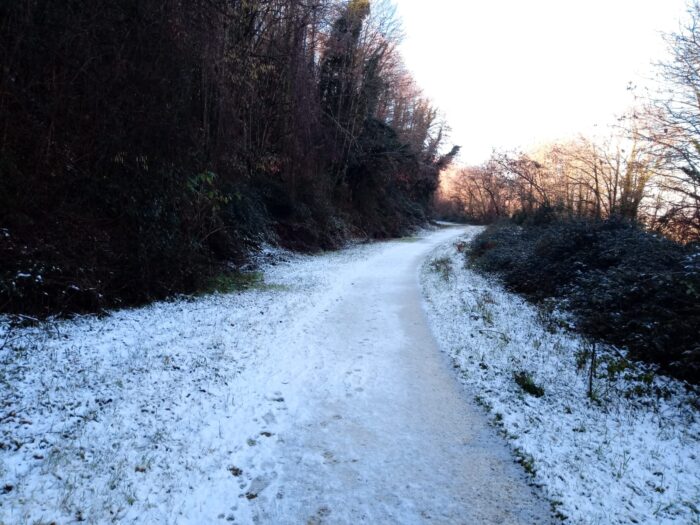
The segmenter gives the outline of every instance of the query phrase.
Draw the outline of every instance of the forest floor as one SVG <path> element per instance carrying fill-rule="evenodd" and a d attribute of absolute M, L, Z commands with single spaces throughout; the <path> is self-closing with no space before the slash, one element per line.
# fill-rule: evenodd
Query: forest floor
<path fill-rule="evenodd" d="M 88 316 L 12 330 L 7 322 L 0 322 L 0 523 L 136 522 L 141 523 L 550 523 L 553 508 L 572 523 L 669 522 L 693 523 L 697 519 L 699 422 L 677 383 L 656 378 L 672 397 L 624 401 L 591 403 L 585 396 L 584 379 L 569 351 L 577 338 L 548 329 L 532 307 L 465 268 L 454 241 L 472 236 L 477 228 L 449 227 L 396 241 L 356 246 L 334 253 L 308 257 L 271 251 L 259 278 L 244 292 L 184 298 L 100 317 Z M 512 367 L 526 367 L 545 390 L 543 398 L 526 395 L 512 380 Z"/>

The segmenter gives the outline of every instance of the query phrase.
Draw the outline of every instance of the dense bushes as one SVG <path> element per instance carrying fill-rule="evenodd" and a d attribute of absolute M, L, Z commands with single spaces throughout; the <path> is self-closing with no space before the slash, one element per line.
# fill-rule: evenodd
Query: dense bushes
<path fill-rule="evenodd" d="M 575 315 L 577 328 L 586 334 L 629 349 L 632 357 L 657 364 L 672 374 L 696 383 L 700 380 L 700 252 L 697 247 L 684 246 L 644 230 L 630 222 L 613 219 L 603 221 L 554 219 L 536 224 L 531 221 L 521 225 L 506 223 L 490 227 L 473 241 L 470 257 L 478 268 L 498 274 L 509 288 L 536 301 L 554 297 Z"/>
<path fill-rule="evenodd" d="M 190 0 L 61 1 L 22 0 L 0 3 L 0 267 L 0 312 L 65 313 L 140 302 L 181 291 L 194 291 L 224 266 L 241 261 L 252 247 L 265 239 L 302 251 L 336 247 L 350 235 L 379 237 L 397 234 L 423 220 L 443 159 L 434 154 L 441 135 L 432 108 L 402 71 L 390 29 L 395 26 L 386 14 L 373 15 L 369 1 L 297 0 Z"/>

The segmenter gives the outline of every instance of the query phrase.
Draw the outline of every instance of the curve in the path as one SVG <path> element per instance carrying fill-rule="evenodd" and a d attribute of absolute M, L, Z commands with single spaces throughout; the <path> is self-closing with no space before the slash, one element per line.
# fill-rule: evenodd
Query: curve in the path
<path fill-rule="evenodd" d="M 270 378 L 270 385 L 279 382 L 279 403 L 284 402 L 288 427 L 280 433 L 276 458 L 267 465 L 271 476 L 259 482 L 267 487 L 253 503 L 257 521 L 264 523 L 389 523 L 530 524 L 550 522 L 547 507 L 526 479 L 507 448 L 459 385 L 447 360 L 437 347 L 423 313 L 418 280 L 420 264 L 433 249 L 465 232 L 460 228 L 448 228 L 410 242 L 394 241 L 338 278 L 343 282 L 327 306 L 293 332 L 279 336 L 287 351 L 298 356 L 298 366 Z"/>

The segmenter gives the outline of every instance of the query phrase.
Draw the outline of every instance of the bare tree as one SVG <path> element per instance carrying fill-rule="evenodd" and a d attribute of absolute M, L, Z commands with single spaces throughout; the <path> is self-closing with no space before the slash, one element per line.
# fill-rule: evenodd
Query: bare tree
<path fill-rule="evenodd" d="M 670 59 L 658 65 L 662 88 L 631 116 L 632 134 L 635 138 L 646 143 L 646 149 L 656 157 L 656 168 L 664 175 L 659 181 L 658 211 L 655 215 L 655 224 L 664 232 L 682 240 L 700 239 L 700 2 L 694 0 L 688 7 L 687 20 L 679 31 L 666 37 L 671 55 Z"/>

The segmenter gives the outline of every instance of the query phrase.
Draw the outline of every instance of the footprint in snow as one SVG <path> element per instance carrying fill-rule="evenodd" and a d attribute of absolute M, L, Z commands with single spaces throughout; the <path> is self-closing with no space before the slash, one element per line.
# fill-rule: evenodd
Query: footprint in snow
<path fill-rule="evenodd" d="M 329 451 L 325 451 L 322 455 L 324 459 L 324 463 L 329 464 L 336 464 L 340 462 L 335 458 L 335 457 L 333 453 Z"/>
<path fill-rule="evenodd" d="M 324 519 L 331 515 L 331 510 L 325 506 L 321 506 L 316 512 L 316 513 L 307 520 L 307 525 L 321 525 L 327 521 Z"/>
<path fill-rule="evenodd" d="M 270 484 L 277 476 L 277 472 L 272 472 L 267 474 L 258 476 L 252 480 L 245 494 L 245 498 L 249 500 L 256 499 Z"/>

